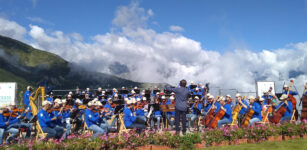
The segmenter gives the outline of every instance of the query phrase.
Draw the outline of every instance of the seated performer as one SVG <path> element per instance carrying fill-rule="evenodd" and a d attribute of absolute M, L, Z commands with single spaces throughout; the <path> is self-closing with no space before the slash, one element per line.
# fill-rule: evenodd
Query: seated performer
<path fill-rule="evenodd" d="M 236 95 L 237 101 L 237 106 L 238 104 L 241 105 L 241 109 L 239 113 L 237 118 L 238 120 L 238 122 L 242 122 L 242 118 L 243 119 L 245 114 L 249 107 L 248 103 L 244 98 L 243 100 L 241 96 L 238 92 Z"/>
<path fill-rule="evenodd" d="M 111 119 L 114 114 L 114 109 L 116 108 L 113 108 L 114 106 L 112 108 L 113 102 L 112 98 L 108 98 L 108 101 L 104 107 L 104 108 L 108 108 L 109 111 L 104 114 L 106 119 L 109 120 Z M 112 121 L 110 126 L 113 127 L 114 127 L 116 122 L 117 122 L 117 118 L 114 118 L 113 121 Z"/>
<path fill-rule="evenodd" d="M 143 106 L 142 102 L 140 98 L 137 98 L 136 102 L 137 100 L 136 118 L 137 117 L 144 121 L 145 123 L 146 119 L 144 112 L 144 104 Z M 146 97 L 144 97 L 145 99 L 146 101 Z"/>
<path fill-rule="evenodd" d="M 156 120 L 157 124 L 157 128 L 155 128 L 159 130 L 160 128 L 160 123 L 162 115 L 161 110 L 160 112 L 160 108 L 159 110 L 155 110 L 153 107 L 150 109 L 153 109 L 151 120 L 151 126 L 153 129 L 155 124 L 154 120 Z M 155 99 L 155 104 L 159 104 L 159 103 L 158 99 Z M 160 97 L 163 99 L 164 98 L 165 100 L 165 96 Z"/>
<path fill-rule="evenodd" d="M 170 118 L 175 118 L 175 97 L 174 96 L 170 96 L 170 100 L 171 101 L 167 102 L 167 104 L 170 110 L 171 106 L 173 109 L 172 111 L 167 112 L 167 120 L 171 127 L 173 128 L 175 121 Z"/>
<path fill-rule="evenodd" d="M 195 96 L 194 101 L 194 103 L 192 107 L 191 106 L 192 112 L 193 113 L 189 114 L 191 120 L 190 121 L 188 124 L 189 129 L 190 128 L 192 124 L 192 128 L 194 125 L 194 121 L 200 117 L 201 110 L 203 109 L 203 105 L 200 103 L 199 102 L 199 97 L 197 96 Z"/>
<path fill-rule="evenodd" d="M 255 100 L 256 99 L 252 96 L 248 96 L 250 97 L 248 98 L 250 102 L 250 107 L 254 112 L 253 116 L 252 117 L 249 121 L 249 126 L 251 126 L 258 122 L 262 121 L 262 117 L 261 113 L 262 109 L 262 104 L 260 103 L 264 101 L 264 98 L 260 97 L 262 98 L 258 98 Z"/>
<path fill-rule="evenodd" d="M 18 112 L 14 112 L 18 109 L 17 108 L 15 104 L 11 104 L 13 105 L 10 105 L 10 113 L 16 113 L 19 115 L 15 117 L 13 117 L 11 116 L 9 120 L 10 122 L 14 122 L 15 118 L 18 121 L 8 126 L 8 128 L 14 128 L 18 129 L 25 128 L 27 129 L 26 136 L 26 138 L 28 138 L 32 135 L 31 134 L 32 127 L 30 123 L 21 122 L 20 119 L 24 118 L 26 114 L 29 111 L 27 110 L 23 113 L 16 111 Z"/>
<path fill-rule="evenodd" d="M 65 99 L 63 100 L 62 101 L 62 107 L 64 107 L 62 113 L 62 118 L 60 126 L 66 128 L 65 135 L 64 133 L 64 138 L 68 138 L 67 137 L 70 133 L 71 127 L 72 127 L 71 123 L 71 119 L 70 116 L 73 111 L 73 110 L 72 106 L 70 109 L 69 106 L 71 105 L 66 105 L 67 101 Z"/>
<path fill-rule="evenodd" d="M 225 112 L 224 116 L 217 122 L 217 126 L 218 128 L 225 124 L 228 124 L 232 122 L 232 112 L 231 105 L 226 103 L 225 100 L 225 98 L 220 98 L 220 104 L 222 105 L 220 109 L 224 110 Z"/>
<path fill-rule="evenodd" d="M 286 111 L 283 115 L 280 121 L 282 123 L 286 122 L 291 120 L 293 109 L 292 104 L 293 103 L 289 100 L 288 95 L 284 94 L 280 97 L 281 102 L 282 101 L 284 102 L 278 103 L 280 104 L 276 106 L 275 109 L 275 110 L 279 108 L 280 107 L 284 107 L 282 106 L 286 107 Z"/>
<path fill-rule="evenodd" d="M 0 145 L 4 144 L 3 143 L 3 137 L 6 137 L 4 136 L 8 134 L 6 133 L 10 133 L 10 136 L 7 138 L 6 143 L 9 144 L 10 144 L 13 139 L 16 138 L 19 132 L 20 131 L 16 128 L 12 127 L 8 128 L 8 126 L 13 125 L 11 124 L 17 123 L 20 116 L 19 116 L 13 120 L 9 120 L 10 116 L 10 113 L 8 109 L 9 108 L 3 107 L 1 111 L 0 109 Z"/>
<path fill-rule="evenodd" d="M 62 127 L 58 127 L 54 122 L 55 121 L 58 119 L 60 119 L 60 116 L 59 118 L 55 117 L 51 118 L 50 116 L 51 116 L 49 112 L 48 112 L 51 108 L 51 103 L 49 101 L 45 101 L 42 103 L 42 107 L 44 107 L 39 111 L 37 115 L 38 119 L 38 121 L 44 133 L 47 133 L 46 139 L 53 138 L 60 139 L 62 137 L 64 130 Z"/>
<path fill-rule="evenodd" d="M 271 101 L 273 97 L 271 96 L 273 95 L 269 95 L 268 92 L 264 92 L 264 94 L 261 98 L 265 99 L 264 100 L 264 105 L 268 105 L 269 103 L 269 98 Z"/>
<path fill-rule="evenodd" d="M 92 136 L 92 140 L 99 135 L 104 134 L 106 134 L 108 131 L 108 127 L 105 126 L 105 124 L 101 124 L 101 120 L 100 118 L 104 117 L 98 113 L 96 109 L 96 107 L 93 101 L 91 101 L 88 103 L 88 107 L 85 112 L 85 117 L 84 117 L 86 125 L 87 123 L 88 128 L 94 132 L 94 135 Z"/>
<path fill-rule="evenodd" d="M 130 100 L 128 100 L 127 103 L 127 107 L 125 108 L 123 114 L 124 112 L 124 118 L 123 116 L 125 127 L 128 128 L 135 128 L 140 129 L 139 132 L 141 132 L 141 130 L 146 128 L 145 123 L 143 120 L 139 119 L 133 114 L 131 110 L 133 109 L 134 105 L 132 101 Z"/>

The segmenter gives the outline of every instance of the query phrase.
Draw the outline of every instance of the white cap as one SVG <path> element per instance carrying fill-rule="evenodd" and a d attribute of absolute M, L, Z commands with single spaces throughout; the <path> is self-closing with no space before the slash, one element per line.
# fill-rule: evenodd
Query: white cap
<path fill-rule="evenodd" d="M 134 87 L 134 89 L 138 89 L 138 87 Z"/>
<path fill-rule="evenodd" d="M 209 93 L 207 93 L 206 96 L 209 97 L 212 95 Z"/>
<path fill-rule="evenodd" d="M 199 99 L 199 97 L 197 96 L 195 96 L 195 99 Z"/>
<path fill-rule="evenodd" d="M 69 95 L 72 95 L 74 93 L 71 91 L 70 90 Z"/>
<path fill-rule="evenodd" d="M 82 104 L 83 104 L 81 100 L 79 99 L 78 98 L 75 102 L 75 103 Z"/>
<path fill-rule="evenodd" d="M 122 89 L 126 88 L 124 87 L 123 85 Z"/>
<path fill-rule="evenodd" d="M 108 100 L 112 100 L 112 98 L 108 98 L 107 100 L 110 101 Z"/>
<path fill-rule="evenodd" d="M 136 99 L 137 103 L 138 102 L 142 100 L 139 98 Z"/>
<path fill-rule="evenodd" d="M 142 91 L 142 95 L 145 95 L 144 91 L 143 93 Z"/>
<path fill-rule="evenodd" d="M 86 88 L 87 91 L 91 90 L 89 89 L 91 88 Z"/>
<path fill-rule="evenodd" d="M 191 80 L 191 84 L 194 84 L 193 80 L 192 82 Z"/>
<path fill-rule="evenodd" d="M 239 92 L 238 94 L 237 92 L 236 97 L 240 97 L 241 96 Z"/>
<path fill-rule="evenodd" d="M 113 88 L 113 90 L 116 90 L 116 88 Z"/>
<path fill-rule="evenodd" d="M 89 101 L 91 102 L 88 102 L 88 105 L 89 107 L 94 105 L 93 101 Z"/>
<path fill-rule="evenodd" d="M 132 89 L 131 94 L 135 94 L 135 91 L 133 90 Z"/>
<path fill-rule="evenodd" d="M 198 86 L 197 88 L 196 86 L 195 90 L 199 90 Z"/>
<path fill-rule="evenodd" d="M 162 99 L 166 99 L 166 97 L 164 95 L 160 98 Z"/>
<path fill-rule="evenodd" d="M 62 99 L 61 103 L 62 102 L 64 104 L 67 102 L 66 99 Z"/>
<path fill-rule="evenodd" d="M 227 94 L 226 97 L 230 97 L 231 99 L 231 95 Z"/>
<path fill-rule="evenodd" d="M 224 99 L 223 95 L 222 97 L 221 95 L 218 99 L 217 97 L 217 101 L 220 101 Z"/>
<path fill-rule="evenodd" d="M 287 85 L 285 83 L 284 88 L 287 88 L 289 86 Z"/>
<path fill-rule="evenodd" d="M 61 104 L 61 102 L 62 104 L 61 99 L 57 98 L 54 100 L 54 104 L 55 103 Z"/>
<path fill-rule="evenodd" d="M 129 100 L 126 96 L 124 99 L 124 101 L 128 101 Z"/>
<path fill-rule="evenodd" d="M 160 92 L 156 92 L 156 95 L 160 95 Z"/>
<path fill-rule="evenodd" d="M 171 92 L 171 95 L 175 95 L 175 93 L 173 92 Z"/>
<path fill-rule="evenodd" d="M 44 106 L 48 104 L 51 105 L 51 102 L 47 101 L 44 101 L 42 104 L 42 106 Z"/>
<path fill-rule="evenodd" d="M 98 98 L 95 98 L 91 101 L 95 102 L 99 101 Z"/>
<path fill-rule="evenodd" d="M 260 102 L 264 101 L 264 98 L 261 97 L 259 100 Z"/>
<path fill-rule="evenodd" d="M 176 99 L 172 96 L 169 98 L 172 100 Z"/>
<path fill-rule="evenodd" d="M 118 97 L 118 94 L 115 94 L 114 97 Z"/>
<path fill-rule="evenodd" d="M 100 101 L 96 101 L 95 105 L 100 106 L 102 106 L 102 103 Z"/>
<path fill-rule="evenodd" d="M 248 99 L 255 99 L 255 97 L 253 96 L 249 96 Z"/>
<path fill-rule="evenodd" d="M 105 91 L 102 91 L 102 94 L 105 94 Z"/>
<path fill-rule="evenodd" d="M 145 97 L 144 96 L 142 100 L 145 101 L 148 99 Z"/>
<path fill-rule="evenodd" d="M 214 96 L 213 95 L 209 95 L 209 99 L 214 99 Z"/>
<path fill-rule="evenodd" d="M 284 100 L 288 98 L 288 95 L 284 94 L 280 97 L 280 100 Z"/>

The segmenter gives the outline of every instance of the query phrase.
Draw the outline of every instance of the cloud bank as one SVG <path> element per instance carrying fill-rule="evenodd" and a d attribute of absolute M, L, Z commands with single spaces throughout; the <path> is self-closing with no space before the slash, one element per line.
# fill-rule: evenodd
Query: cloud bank
<path fill-rule="evenodd" d="M 149 20 L 155 13 L 151 10 L 146 10 L 140 7 L 136 1 L 127 6 L 122 6 L 117 9 L 115 13 L 115 17 L 112 22 L 114 26 L 110 32 L 93 36 L 91 42 L 84 42 L 82 36 L 77 33 L 65 33 L 61 31 L 56 31 L 48 32 L 40 26 L 34 25 L 29 25 L 30 29 L 28 33 L 31 38 L 30 43 L 34 47 L 48 51 L 59 55 L 69 61 L 80 65 L 88 69 L 105 73 L 114 74 L 136 81 L 145 82 L 164 82 L 172 84 L 176 84 L 183 78 L 189 81 L 200 82 L 209 82 L 214 85 L 224 89 L 231 88 L 236 88 L 240 91 L 255 91 L 255 80 L 270 81 L 287 80 L 294 77 L 297 87 L 302 87 L 307 79 L 307 42 L 289 44 L 283 48 L 271 50 L 263 50 L 259 52 L 255 52 L 245 49 L 238 49 L 222 54 L 216 51 L 203 49 L 200 42 L 191 39 L 184 36 L 179 33 L 163 32 L 158 32 L 146 26 Z M 22 38 L 26 32 L 24 28 L 14 22 L 2 19 L 0 19 L 0 33 L 15 38 Z M 1 29 L 10 23 L 18 28 L 13 28 Z"/>

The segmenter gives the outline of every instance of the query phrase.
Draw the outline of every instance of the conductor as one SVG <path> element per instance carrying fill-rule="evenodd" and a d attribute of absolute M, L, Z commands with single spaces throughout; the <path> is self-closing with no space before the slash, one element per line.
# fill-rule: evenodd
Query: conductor
<path fill-rule="evenodd" d="M 186 132 L 186 120 L 187 102 L 189 94 L 189 90 L 186 86 L 187 82 L 184 79 L 180 81 L 180 86 L 178 87 L 173 88 L 166 85 L 165 87 L 167 91 L 174 92 L 175 94 L 175 118 L 176 130 L 176 134 L 179 134 L 180 130 L 179 126 L 180 124 L 180 116 L 182 120 L 182 133 L 185 134 Z"/>

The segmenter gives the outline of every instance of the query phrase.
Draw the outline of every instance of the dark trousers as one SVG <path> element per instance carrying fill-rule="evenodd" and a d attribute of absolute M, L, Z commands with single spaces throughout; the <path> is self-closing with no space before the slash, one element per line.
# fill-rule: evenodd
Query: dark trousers
<path fill-rule="evenodd" d="M 181 111 L 176 109 L 175 112 L 175 120 L 176 128 L 176 132 L 179 132 L 180 130 L 179 125 L 180 127 L 180 118 L 181 116 L 182 128 L 182 132 L 185 133 L 186 131 L 186 120 L 187 122 L 186 117 L 186 111 Z"/>

